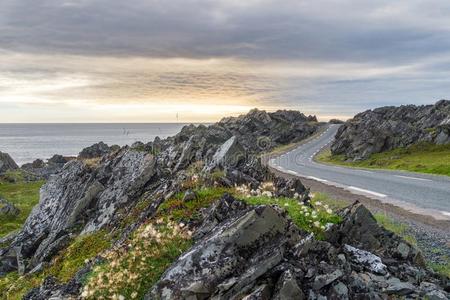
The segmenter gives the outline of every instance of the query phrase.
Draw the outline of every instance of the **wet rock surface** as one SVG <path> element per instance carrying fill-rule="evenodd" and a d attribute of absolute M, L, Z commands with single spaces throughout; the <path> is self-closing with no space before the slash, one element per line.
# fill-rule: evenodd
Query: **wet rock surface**
<path fill-rule="evenodd" d="M 419 106 L 411 105 L 396 107 L 383 107 L 366 111 L 356 115 L 354 118 L 344 123 L 339 129 L 331 148 L 332 154 L 344 154 L 346 158 L 353 160 L 358 160 L 368 158 L 371 154 L 385 151 L 400 147 L 405 147 L 420 142 L 429 142 L 437 144 L 445 144 L 450 143 L 450 101 L 446 100 L 441 100 L 433 105 Z"/>

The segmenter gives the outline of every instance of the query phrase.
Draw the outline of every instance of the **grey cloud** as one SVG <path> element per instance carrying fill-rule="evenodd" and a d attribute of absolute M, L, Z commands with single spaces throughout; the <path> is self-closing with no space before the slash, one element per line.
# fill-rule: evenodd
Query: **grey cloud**
<path fill-rule="evenodd" d="M 17 51 L 68 53 L 91 55 L 138 55 L 154 57 L 238 57 L 250 59 L 303 59 L 388 62 L 410 61 L 425 55 L 431 55 L 446 52 L 450 45 L 450 22 L 449 18 L 450 4 L 447 0 L 433 1 L 408 1 L 408 5 L 395 5 L 390 1 L 298 1 L 294 0 L 280 1 L 214 1 L 182 0 L 160 1 L 130 0 L 126 1 L 108 0 L 40 0 L 7 0 L 0 5 L 0 16 L 4 21 L 0 23 L 0 47 Z"/>

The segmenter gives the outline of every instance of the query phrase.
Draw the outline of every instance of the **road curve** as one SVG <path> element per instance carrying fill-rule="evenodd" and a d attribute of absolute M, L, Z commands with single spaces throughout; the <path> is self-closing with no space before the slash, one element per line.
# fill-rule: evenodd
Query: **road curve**
<path fill-rule="evenodd" d="M 315 180 L 327 184 L 343 188 L 355 194 L 359 194 L 400 206 L 416 213 L 431 215 L 440 220 L 450 220 L 450 178 L 445 176 L 438 176 L 399 171 L 380 170 L 352 168 L 328 165 L 315 162 L 313 158 L 321 149 L 331 143 L 339 127 L 334 125 L 328 125 L 323 133 L 291 151 L 270 160 L 268 165 L 282 172 Z"/>

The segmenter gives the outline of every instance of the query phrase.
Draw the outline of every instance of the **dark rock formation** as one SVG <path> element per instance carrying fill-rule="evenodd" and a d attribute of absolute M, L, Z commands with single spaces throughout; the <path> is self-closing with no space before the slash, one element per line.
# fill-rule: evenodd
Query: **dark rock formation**
<path fill-rule="evenodd" d="M 98 158 L 103 156 L 111 152 L 112 150 L 113 149 L 103 142 L 99 142 L 99 143 L 94 144 L 86 148 L 85 148 L 79 153 L 78 158 L 83 159 L 87 159 Z"/>
<path fill-rule="evenodd" d="M 97 169 L 93 170 L 77 159 L 66 164 L 58 176 L 52 177 L 41 189 L 41 198 L 38 206 L 34 208 L 20 232 L 8 248 L 3 250 L 6 256 L 23 255 L 29 262 L 27 271 L 41 262 L 47 261 L 62 248 L 65 247 L 71 236 L 71 232 L 75 227 L 82 228 L 83 233 L 97 230 L 111 222 L 117 210 L 141 194 L 144 187 L 155 174 L 155 158 L 150 154 L 125 148 L 112 157 Z M 19 248 L 21 253 L 16 252 Z"/>
<path fill-rule="evenodd" d="M 25 164 L 21 166 L 21 169 L 26 172 L 37 176 L 45 179 L 49 179 L 51 175 L 56 174 L 62 170 L 65 164 L 74 158 L 67 157 L 60 155 L 56 154 L 45 162 L 39 158 L 31 163 Z"/>
<path fill-rule="evenodd" d="M 343 223 L 329 227 L 324 241 L 317 240 L 298 229 L 281 209 L 269 206 L 248 206 L 226 195 L 210 209 L 204 211 L 204 221 L 197 231 L 197 243 L 183 255 L 170 267 L 147 295 L 145 299 L 388 299 L 388 297 L 405 297 L 409 299 L 422 299 L 436 295 L 440 299 L 445 299 L 450 295 L 442 287 L 446 286 L 446 279 L 436 276 L 425 269 L 417 251 L 405 241 L 380 227 L 366 208 L 357 203 L 341 212 Z"/>
<path fill-rule="evenodd" d="M 15 162 L 11 157 L 10 155 L 6 153 L 0 152 L 0 174 L 4 173 L 11 170 L 15 170 L 19 168 L 17 164 Z"/>
<path fill-rule="evenodd" d="M 420 142 L 429 142 L 439 144 L 443 144 L 450 143 L 450 101 L 446 100 L 442 100 L 433 105 L 419 106 L 410 105 L 397 107 L 384 107 L 366 111 L 357 115 L 340 127 L 331 148 L 332 154 L 343 154 L 349 159 L 356 160 L 368 158 L 371 154 L 393 149 L 399 147 L 405 147 Z"/>

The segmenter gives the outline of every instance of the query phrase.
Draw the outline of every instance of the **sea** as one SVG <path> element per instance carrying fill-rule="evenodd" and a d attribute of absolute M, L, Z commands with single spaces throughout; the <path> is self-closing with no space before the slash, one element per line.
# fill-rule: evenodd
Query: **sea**
<path fill-rule="evenodd" d="M 110 145 L 116 144 L 121 146 L 130 145 L 137 141 L 147 142 L 152 141 L 158 136 L 164 138 L 177 134 L 185 124 L 177 123 L 155 123 L 135 124 L 137 123 L 126 124 L 122 123 L 118 124 L 65 124 L 0 124 L 0 151 L 8 153 L 15 160 L 18 165 L 31 162 L 38 158 L 46 160 L 56 154 L 60 154 L 66 156 L 76 156 L 84 148 L 98 142 L 102 141 Z"/>

